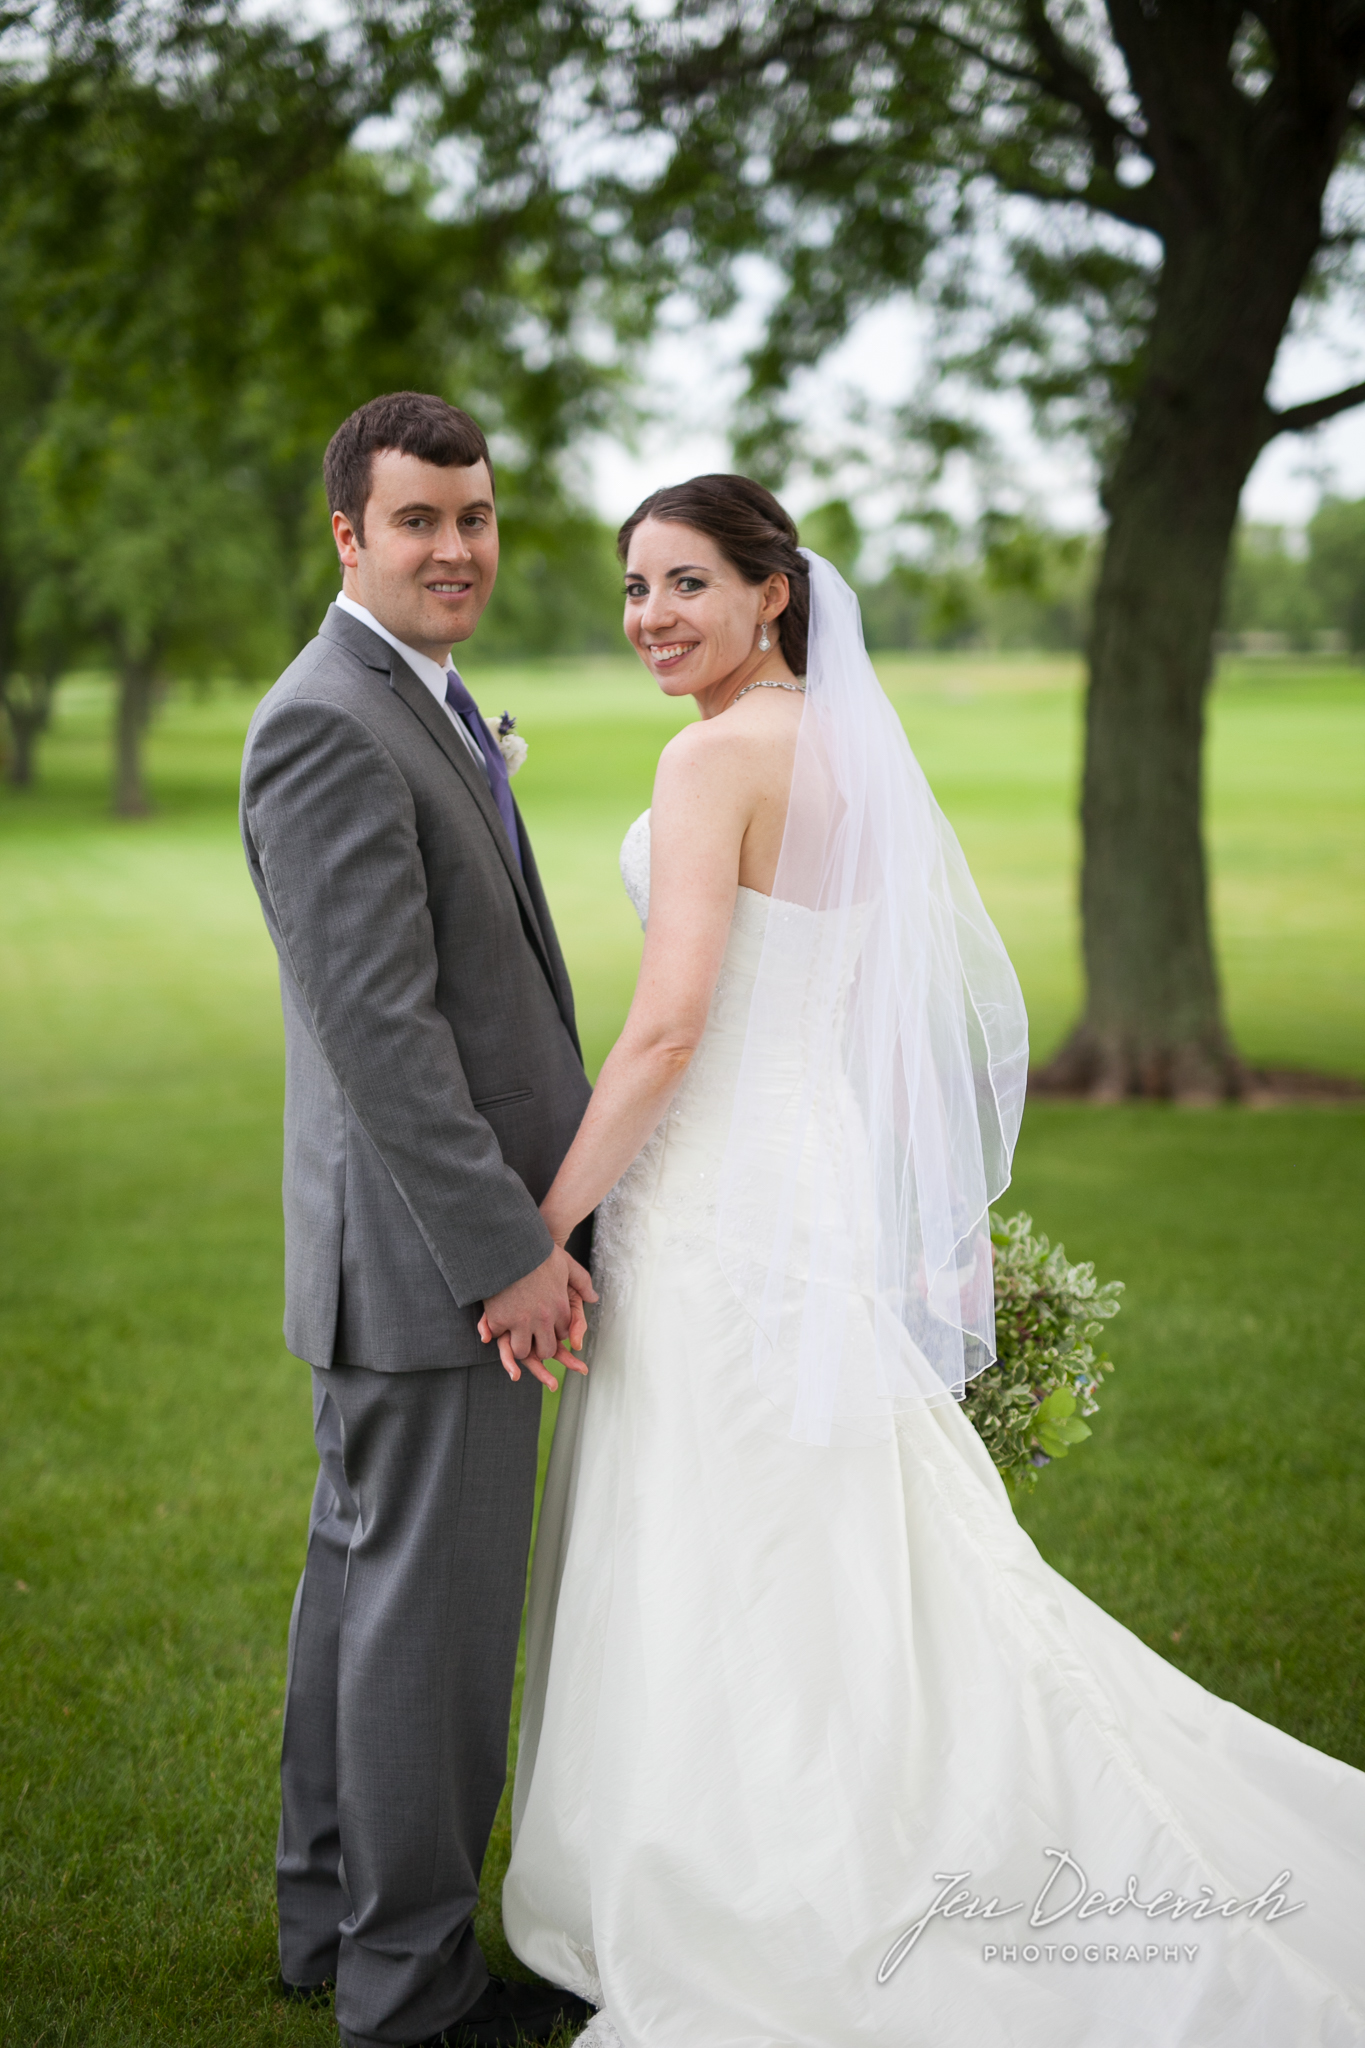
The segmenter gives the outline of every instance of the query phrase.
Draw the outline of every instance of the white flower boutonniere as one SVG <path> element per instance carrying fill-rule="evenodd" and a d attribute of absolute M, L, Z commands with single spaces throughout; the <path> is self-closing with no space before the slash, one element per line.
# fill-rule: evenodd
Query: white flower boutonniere
<path fill-rule="evenodd" d="M 497 720 L 490 717 L 486 721 L 498 743 L 509 777 L 515 775 L 526 760 L 529 751 L 527 743 L 516 731 L 516 718 L 505 710 Z"/>

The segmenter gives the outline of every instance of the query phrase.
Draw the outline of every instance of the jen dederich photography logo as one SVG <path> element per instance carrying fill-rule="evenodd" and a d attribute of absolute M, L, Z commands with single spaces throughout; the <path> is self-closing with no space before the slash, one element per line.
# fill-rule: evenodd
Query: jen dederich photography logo
<path fill-rule="evenodd" d="M 1003 1905 L 997 1895 L 987 1899 L 973 1889 L 971 1871 L 935 1872 L 932 1881 L 940 1888 L 924 1912 L 897 1937 L 878 1968 L 878 1982 L 886 1983 L 909 1957 L 934 1919 L 997 1922 L 1027 1913 L 1027 1927 L 1041 1932 L 1067 1921 L 1101 1923 L 1090 1930 L 1092 1937 L 1105 1930 L 1102 1923 L 1130 1916 L 1125 1932 L 1132 1932 L 1131 1920 L 1201 1923 L 1213 1919 L 1229 1920 L 1242 1915 L 1274 1921 L 1304 1910 L 1305 1901 L 1291 1902 L 1284 1888 L 1293 1880 L 1290 1869 L 1281 1870 L 1259 1893 L 1245 1898 L 1219 1897 L 1213 1887 L 1204 1884 L 1193 1898 L 1164 1887 L 1145 1895 L 1142 1879 L 1130 1873 L 1122 1890 L 1112 1894 L 1092 1886 L 1086 1872 L 1069 1850 L 1050 1848 L 1043 1853 L 1051 1865 L 1031 1906 L 1022 1899 Z M 1081 1951 L 1088 1960 L 1194 1960 L 1198 1945 L 1101 1943 L 1092 1938 Z M 985 1944 L 982 1958 L 992 1960 L 1001 1953 L 1000 1944 Z M 1031 1943 L 1027 1960 L 1038 1960 L 1038 1945 Z"/>

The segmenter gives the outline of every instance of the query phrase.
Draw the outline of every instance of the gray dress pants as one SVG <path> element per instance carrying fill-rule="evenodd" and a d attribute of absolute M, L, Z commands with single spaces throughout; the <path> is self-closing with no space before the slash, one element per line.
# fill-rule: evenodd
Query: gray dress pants
<path fill-rule="evenodd" d="M 309 1984 L 335 1978 L 337 2025 L 350 2048 L 387 2048 L 436 2035 L 478 1999 L 488 1976 L 472 1927 L 482 1861 L 505 1779 L 509 1716 L 531 1528 L 541 1399 L 530 1373 L 514 1385 L 498 1365 L 385 1374 L 354 1365 L 314 1371 L 315 1436 L 321 1463 L 291 1627 L 282 1748 L 282 1816 L 277 1859 L 281 1968 L 287 1982 Z"/>

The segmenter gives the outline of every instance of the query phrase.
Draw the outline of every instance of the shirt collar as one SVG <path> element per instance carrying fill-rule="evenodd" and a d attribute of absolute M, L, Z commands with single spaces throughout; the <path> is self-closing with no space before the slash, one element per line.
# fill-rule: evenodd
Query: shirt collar
<path fill-rule="evenodd" d="M 446 705 L 446 670 L 431 658 L 401 641 L 378 621 L 367 608 L 344 593 L 339 593 L 334 601 L 336 605 L 368 627 L 399 653 L 439 704 Z"/>

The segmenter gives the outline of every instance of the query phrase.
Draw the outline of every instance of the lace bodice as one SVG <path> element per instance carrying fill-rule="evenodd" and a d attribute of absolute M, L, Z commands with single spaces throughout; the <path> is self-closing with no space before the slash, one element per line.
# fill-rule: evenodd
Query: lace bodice
<path fill-rule="evenodd" d="M 620 871 L 626 892 L 639 918 L 642 929 L 647 925 L 650 891 L 650 859 L 651 847 L 650 824 L 651 812 L 647 809 L 629 828 L 622 843 L 619 859 Z"/>

